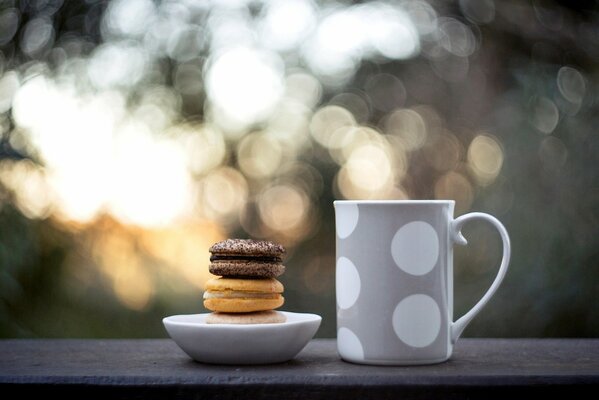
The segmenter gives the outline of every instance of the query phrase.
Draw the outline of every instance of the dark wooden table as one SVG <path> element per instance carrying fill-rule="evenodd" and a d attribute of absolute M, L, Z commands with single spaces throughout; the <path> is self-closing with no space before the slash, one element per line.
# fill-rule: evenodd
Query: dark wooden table
<path fill-rule="evenodd" d="M 521 340 L 505 339 L 463 339 L 459 341 L 451 360 L 443 364 L 413 367 L 382 367 L 355 365 L 341 361 L 337 356 L 334 340 L 313 340 L 294 360 L 282 364 L 263 366 L 216 366 L 192 362 L 170 339 L 154 340 L 0 340 L 0 394 L 11 388 L 24 395 L 30 394 L 44 398 L 54 396 L 78 398 L 201 398 L 231 399 L 254 398 L 289 399 L 334 398 L 348 399 L 387 398 L 400 399 L 505 398 L 509 396 L 566 395 L 570 398 L 585 398 L 584 393 L 590 389 L 588 397 L 594 397 L 599 387 L 599 339 L 560 340 L 556 339 Z"/>

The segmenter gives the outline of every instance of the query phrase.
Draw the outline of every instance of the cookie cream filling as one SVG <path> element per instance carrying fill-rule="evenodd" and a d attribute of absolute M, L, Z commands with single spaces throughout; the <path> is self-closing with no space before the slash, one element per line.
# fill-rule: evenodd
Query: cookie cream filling
<path fill-rule="evenodd" d="M 272 299 L 277 298 L 281 295 L 277 293 L 260 293 L 254 292 L 232 291 L 205 291 L 203 295 L 203 299 L 220 298 L 242 298 L 265 299 Z"/>
<path fill-rule="evenodd" d="M 274 256 L 264 256 L 242 255 L 223 255 L 215 254 L 210 257 L 210 262 L 223 261 L 234 261 L 255 262 L 273 263 L 277 264 L 282 262 L 282 258 Z"/>

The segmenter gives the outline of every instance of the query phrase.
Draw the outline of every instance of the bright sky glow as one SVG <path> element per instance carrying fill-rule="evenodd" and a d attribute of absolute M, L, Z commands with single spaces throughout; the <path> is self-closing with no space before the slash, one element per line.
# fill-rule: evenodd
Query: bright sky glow
<path fill-rule="evenodd" d="M 125 222 L 141 225 L 162 225 L 173 221 L 190 209 L 190 186 L 185 154 L 177 143 L 169 139 L 157 139 L 144 123 L 124 120 L 122 98 L 109 92 L 87 99 L 75 97 L 72 88 L 59 86 L 42 77 L 37 77 L 25 82 L 15 97 L 13 111 L 17 124 L 27 129 L 27 137 L 39 149 L 42 160 L 45 164 L 49 182 L 58 199 L 59 211 L 65 218 L 88 222 L 103 210 L 108 209 Z"/>
<path fill-rule="evenodd" d="M 314 4 L 308 0 L 283 0 L 266 3 L 266 11 L 262 22 L 261 33 L 261 39 L 267 46 L 277 50 L 288 50 L 292 49 L 298 45 L 316 25 L 316 12 Z"/>
<path fill-rule="evenodd" d="M 336 105 L 324 105 L 314 114 L 325 86 L 350 80 L 362 59 L 373 57 L 395 59 L 413 58 L 419 51 L 423 25 L 434 26 L 437 14 L 422 2 L 399 4 L 378 1 L 348 6 L 315 3 L 310 0 L 265 1 L 256 17 L 249 14 L 246 1 L 215 2 L 210 6 L 193 2 L 155 2 L 148 0 L 116 0 L 110 3 L 102 19 L 101 31 L 105 41 L 88 55 L 51 78 L 41 64 L 38 73 L 22 75 L 9 70 L 0 77 L 0 111 L 10 109 L 26 145 L 35 150 L 45 168 L 33 171 L 24 192 L 37 193 L 46 190 L 53 195 L 38 204 L 31 202 L 31 215 L 45 215 L 50 209 L 65 219 L 85 222 L 107 212 L 128 224 L 163 227 L 193 213 L 201 203 L 204 216 L 226 223 L 234 221 L 249 194 L 247 179 L 263 179 L 279 175 L 311 138 L 329 149 L 338 163 L 344 167 L 347 185 L 373 195 L 387 189 L 394 175 L 388 153 L 375 145 L 354 151 L 347 136 L 338 127 L 352 127 L 356 122 L 352 112 Z M 155 57 L 169 57 L 179 64 L 173 75 L 173 90 L 156 83 L 140 92 L 137 106 L 129 109 L 127 93 L 158 73 Z M 206 122 L 179 123 L 181 96 L 200 98 L 205 92 Z M 33 53 L 53 44 L 54 30 L 44 30 L 40 21 L 26 29 L 45 33 L 24 42 Z M 286 193 L 289 204 L 301 202 L 307 213 L 308 202 L 288 185 L 284 191 L 271 191 L 261 199 L 276 201 L 271 193 Z M 403 139 L 421 139 L 403 119 L 392 126 Z M 299 62 L 312 69 L 289 71 L 287 55 L 296 52 Z M 242 173 L 226 166 L 230 139 Z M 5 168 L 4 179 L 13 183 L 27 171 Z M 572 79 L 563 79 L 564 92 L 580 92 Z M 249 127 L 264 123 L 262 131 L 247 136 Z M 376 179 L 365 179 L 368 170 L 382 171 Z M 271 229 L 280 229 L 273 218 L 267 222 Z M 205 49 L 212 51 L 207 59 L 200 58 Z M 464 41 L 453 41 L 451 49 Z"/>
<path fill-rule="evenodd" d="M 282 65 L 280 58 L 272 53 L 241 47 L 229 50 L 215 57 L 212 61 L 206 75 L 206 83 L 207 91 L 215 107 L 227 117 L 244 124 L 248 124 L 266 118 L 270 113 L 283 93 L 284 87 Z"/>

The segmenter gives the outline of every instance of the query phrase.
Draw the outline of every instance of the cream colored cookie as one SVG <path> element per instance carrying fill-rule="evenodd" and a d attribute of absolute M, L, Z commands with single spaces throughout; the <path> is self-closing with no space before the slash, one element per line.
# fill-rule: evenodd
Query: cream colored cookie
<path fill-rule="evenodd" d="M 276 309 L 284 304 L 284 299 L 280 294 L 276 294 L 275 298 L 207 298 L 204 301 L 204 306 L 208 309 L 212 311 L 231 313 L 244 313 L 258 311 L 263 311 Z"/>
<path fill-rule="evenodd" d="M 286 318 L 284 314 L 271 310 L 269 311 L 262 311 L 247 313 L 225 313 L 217 312 L 209 314 L 206 319 L 206 324 L 261 324 L 282 323 L 286 321 Z"/>
<path fill-rule="evenodd" d="M 262 293 L 282 293 L 284 289 L 283 285 L 277 280 L 273 278 L 265 279 L 244 279 L 222 278 L 218 278 L 214 279 L 211 279 L 206 283 L 205 288 L 207 292 L 216 291 L 223 291 L 227 290 L 236 291 Z"/>

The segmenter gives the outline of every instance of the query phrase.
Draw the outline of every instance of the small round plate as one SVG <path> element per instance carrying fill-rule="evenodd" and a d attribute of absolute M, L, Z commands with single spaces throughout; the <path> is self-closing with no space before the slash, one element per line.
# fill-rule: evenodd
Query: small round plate
<path fill-rule="evenodd" d="M 317 314 L 297 313 L 278 311 L 286 316 L 286 323 L 236 325 L 232 324 L 206 324 L 205 320 L 208 314 L 178 315 L 164 318 L 163 323 L 169 335 L 183 351 L 196 361 L 215 364 L 264 364 L 284 362 L 289 360 L 296 356 L 314 336 L 320 325 L 322 318 Z"/>

